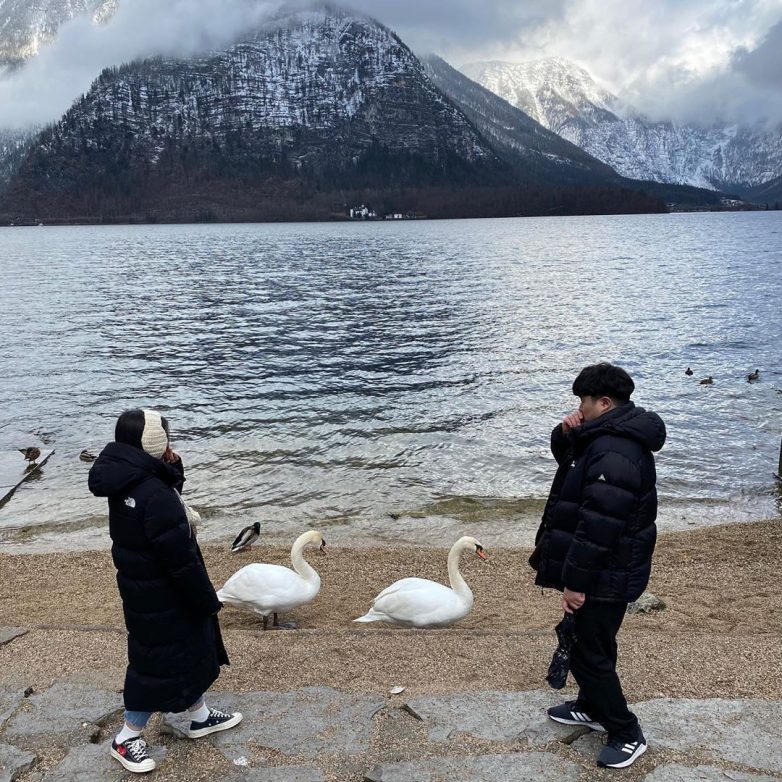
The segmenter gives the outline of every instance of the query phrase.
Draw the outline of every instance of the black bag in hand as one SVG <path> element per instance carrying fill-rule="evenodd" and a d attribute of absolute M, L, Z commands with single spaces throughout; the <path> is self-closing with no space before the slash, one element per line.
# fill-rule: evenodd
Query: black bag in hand
<path fill-rule="evenodd" d="M 570 654 L 572 647 L 576 640 L 575 627 L 575 615 L 566 613 L 563 618 L 555 628 L 558 640 L 558 646 L 553 655 L 546 678 L 551 688 L 559 690 L 565 686 L 570 667 Z"/>

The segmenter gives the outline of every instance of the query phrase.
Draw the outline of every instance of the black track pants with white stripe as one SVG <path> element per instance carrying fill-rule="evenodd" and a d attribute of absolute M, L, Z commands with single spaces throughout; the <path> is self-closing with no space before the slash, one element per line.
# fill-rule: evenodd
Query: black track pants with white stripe
<path fill-rule="evenodd" d="M 601 723 L 607 729 L 609 739 L 634 740 L 638 729 L 638 719 L 628 708 L 616 670 L 617 652 L 616 636 L 623 620 L 627 606 L 626 602 L 605 602 L 588 599 L 576 613 L 576 642 L 571 651 L 571 672 L 580 687 L 576 710 L 586 712 L 592 719 Z"/>

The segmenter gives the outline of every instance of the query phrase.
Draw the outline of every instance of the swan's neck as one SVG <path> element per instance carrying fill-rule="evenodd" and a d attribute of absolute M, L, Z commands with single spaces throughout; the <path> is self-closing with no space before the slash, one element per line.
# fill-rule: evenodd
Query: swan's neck
<path fill-rule="evenodd" d="M 319 577 L 317 573 L 304 558 L 303 554 L 304 544 L 295 543 L 291 552 L 291 559 L 294 570 L 305 580 L 309 582 L 319 582 Z"/>
<path fill-rule="evenodd" d="M 454 546 L 451 550 L 448 557 L 448 569 L 449 579 L 451 587 L 458 596 L 464 599 L 472 599 L 472 593 L 468 585 L 459 570 L 459 563 L 461 554 L 463 550 L 461 546 Z"/>

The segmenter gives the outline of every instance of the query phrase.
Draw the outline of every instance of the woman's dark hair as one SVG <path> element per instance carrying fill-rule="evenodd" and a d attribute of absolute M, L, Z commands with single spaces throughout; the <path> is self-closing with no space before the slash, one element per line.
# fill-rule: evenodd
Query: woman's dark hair
<path fill-rule="evenodd" d="M 579 374 L 575 380 L 572 388 L 573 394 L 577 396 L 608 397 L 618 404 L 623 404 L 628 401 L 635 388 L 634 382 L 628 373 L 620 367 L 604 362 L 585 367 Z"/>
<path fill-rule="evenodd" d="M 143 410 L 139 409 L 133 409 L 122 413 L 118 419 L 115 428 L 115 441 L 119 443 L 124 443 L 143 450 L 142 445 L 142 437 L 145 425 L 145 415 Z M 166 434 L 169 434 L 169 425 L 166 417 L 161 417 L 161 422 Z"/>

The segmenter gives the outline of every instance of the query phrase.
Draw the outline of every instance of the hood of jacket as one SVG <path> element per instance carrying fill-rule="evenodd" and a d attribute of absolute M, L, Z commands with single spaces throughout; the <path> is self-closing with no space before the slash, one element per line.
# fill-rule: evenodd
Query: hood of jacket
<path fill-rule="evenodd" d="M 123 443 L 111 442 L 103 450 L 90 469 L 88 480 L 89 490 L 97 497 L 109 497 L 127 490 L 149 477 L 157 477 L 168 485 L 174 486 L 181 478 L 171 466 L 136 447 Z"/>
<path fill-rule="evenodd" d="M 660 416 L 655 413 L 636 406 L 632 401 L 626 403 L 571 431 L 574 439 L 579 444 L 603 434 L 612 434 L 633 439 L 653 452 L 660 451 L 666 439 L 666 430 L 665 425 Z"/>

